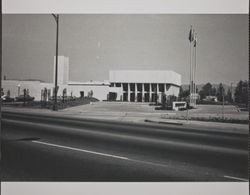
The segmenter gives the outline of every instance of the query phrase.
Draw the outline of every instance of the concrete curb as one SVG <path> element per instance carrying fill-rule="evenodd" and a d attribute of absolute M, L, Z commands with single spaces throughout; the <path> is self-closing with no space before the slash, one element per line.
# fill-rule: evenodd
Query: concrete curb
<path fill-rule="evenodd" d="M 184 124 L 183 123 L 177 122 L 173 122 L 161 121 L 151 120 L 145 119 L 144 122 L 148 122 L 162 124 L 167 124 L 176 125 L 180 126 Z"/>

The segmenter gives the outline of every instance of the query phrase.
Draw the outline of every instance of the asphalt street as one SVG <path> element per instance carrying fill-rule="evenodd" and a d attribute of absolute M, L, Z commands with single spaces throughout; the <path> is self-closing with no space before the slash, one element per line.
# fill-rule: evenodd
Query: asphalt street
<path fill-rule="evenodd" d="M 90 119 L 81 119 L 72 117 L 54 116 L 43 114 L 23 114 L 11 112 L 3 112 L 2 117 L 1 148 L 1 170 L 0 175 L 2 181 L 124 181 L 218 181 L 248 181 L 248 136 L 247 132 L 210 129 L 171 125 L 144 124 Z"/>

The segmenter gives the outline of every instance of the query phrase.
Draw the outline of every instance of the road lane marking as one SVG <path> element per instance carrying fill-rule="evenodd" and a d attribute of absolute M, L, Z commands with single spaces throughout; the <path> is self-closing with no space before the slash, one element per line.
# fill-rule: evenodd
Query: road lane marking
<path fill-rule="evenodd" d="M 125 160 L 129 160 L 129 158 L 121 156 L 114 155 L 103 153 L 87 150 L 71 147 L 61 145 L 53 144 L 45 142 L 37 141 L 31 141 L 34 143 L 50 146 L 60 148 L 71 150 L 83 152 L 93 154 L 109 157 Z"/>
<path fill-rule="evenodd" d="M 248 182 L 248 180 L 246 179 L 236 177 L 228 176 L 225 175 L 224 178 L 227 178 L 236 180 Z"/>
<path fill-rule="evenodd" d="M 103 153 L 87 150 L 66 146 L 44 142 L 34 140 L 30 142 L 32 142 L 38 144 L 40 144 L 54 147 L 66 149 L 76 151 L 88 153 L 103 156 L 108 157 L 115 158 L 123 160 L 125 160 L 137 163 L 150 164 L 155 166 L 170 167 L 168 164 L 164 164 L 152 162 L 139 160 L 127 158 L 127 157 L 120 156 L 114 155 Z M 226 178 L 241 181 L 248 182 L 248 180 L 243 178 L 239 178 L 231 176 L 224 175 L 224 178 Z M 181 170 L 186 171 L 188 170 L 183 170 L 183 169 Z M 192 170 L 191 172 L 193 172 Z"/>

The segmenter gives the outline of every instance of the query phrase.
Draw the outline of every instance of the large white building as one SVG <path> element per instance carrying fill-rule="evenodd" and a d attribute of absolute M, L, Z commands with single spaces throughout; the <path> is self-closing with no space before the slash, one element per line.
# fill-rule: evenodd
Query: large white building
<path fill-rule="evenodd" d="M 110 71 L 109 75 L 110 89 L 110 93 L 111 99 L 124 101 L 139 102 L 153 102 L 160 99 L 163 94 L 168 95 L 178 96 L 181 83 L 181 75 L 173 71 L 160 70 L 156 71 L 152 70 L 113 70 L 115 71 Z"/>
<path fill-rule="evenodd" d="M 127 70 L 129 71 L 121 70 L 114 70 L 109 72 L 109 81 L 105 81 L 101 82 L 97 81 L 77 82 L 69 81 L 69 57 L 59 56 L 58 61 L 58 96 L 62 96 L 64 88 L 65 90 L 66 88 L 67 96 L 75 96 L 73 97 L 87 96 L 91 92 L 93 96 L 101 101 L 106 100 L 118 101 L 145 102 L 152 102 L 160 99 L 162 94 L 178 96 L 181 83 L 181 76 L 173 71 L 161 71 Z M 41 100 L 42 96 L 42 91 L 46 89 L 48 92 L 48 96 L 53 96 L 54 83 L 48 83 L 40 81 L 3 80 L 2 86 L 4 94 L 10 93 L 10 97 L 16 97 L 23 94 L 24 89 L 29 89 L 29 95 L 35 97 L 35 100 Z M 53 78 L 54 82 L 55 78 Z"/>

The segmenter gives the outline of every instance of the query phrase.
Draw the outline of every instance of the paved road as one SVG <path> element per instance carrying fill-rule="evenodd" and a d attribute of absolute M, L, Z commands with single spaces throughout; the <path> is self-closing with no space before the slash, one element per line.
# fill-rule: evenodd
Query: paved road
<path fill-rule="evenodd" d="M 2 122 L 2 145 L 1 180 L 6 181 L 247 181 L 248 164 L 247 134 L 242 131 L 235 132 L 224 130 L 217 131 L 216 129 L 206 130 L 182 126 L 138 124 L 134 123 L 114 122 L 90 119 L 79 119 L 71 117 L 54 116 L 50 116 L 43 114 L 24 114 L 8 112 L 4 112 Z"/>

